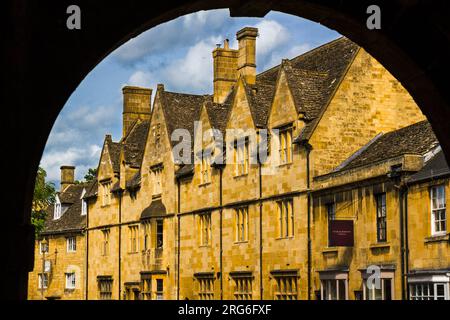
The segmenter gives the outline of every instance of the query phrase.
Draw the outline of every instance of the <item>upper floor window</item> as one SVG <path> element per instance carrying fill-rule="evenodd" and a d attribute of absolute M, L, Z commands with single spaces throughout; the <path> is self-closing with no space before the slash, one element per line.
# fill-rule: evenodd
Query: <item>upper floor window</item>
<path fill-rule="evenodd" d="M 249 142 L 248 138 L 244 138 L 246 139 L 240 139 L 236 141 L 235 140 L 234 151 L 235 174 L 235 176 L 239 176 L 248 174 L 249 166 Z"/>
<path fill-rule="evenodd" d="M 164 225 L 163 220 L 157 220 L 156 223 L 156 248 L 159 249 L 163 248 L 164 235 L 163 230 L 164 232 Z"/>
<path fill-rule="evenodd" d="M 280 163 L 281 165 L 289 163 L 293 162 L 292 161 L 292 127 L 285 127 L 285 128 L 279 130 L 279 151 Z"/>
<path fill-rule="evenodd" d="M 109 243 L 110 229 L 106 229 L 102 230 L 103 241 L 102 242 L 102 254 L 103 256 L 107 256 L 109 253 Z"/>
<path fill-rule="evenodd" d="M 76 276 L 74 272 L 70 273 L 66 273 L 66 286 L 65 284 L 66 289 L 75 289 L 76 285 Z"/>
<path fill-rule="evenodd" d="M 162 191 L 162 168 L 157 168 L 152 170 L 153 180 L 153 196 L 156 196 L 161 195 Z"/>
<path fill-rule="evenodd" d="M 386 195 L 387 194 L 383 193 L 375 196 L 376 200 L 376 205 L 377 217 L 376 221 L 377 229 L 377 241 L 379 242 L 383 242 L 387 241 L 387 229 L 386 216 L 387 218 L 386 211 Z"/>
<path fill-rule="evenodd" d="M 138 225 L 132 225 L 134 226 L 129 226 L 129 252 L 132 253 L 138 252 L 138 235 L 139 229 Z"/>
<path fill-rule="evenodd" d="M 62 207 L 61 203 L 58 196 L 57 198 L 56 196 L 56 201 L 54 207 L 54 220 L 60 219 L 62 214 Z"/>
<path fill-rule="evenodd" d="M 444 184 L 439 186 L 435 186 L 430 189 L 431 195 L 431 229 L 432 235 L 446 234 L 447 230 L 446 221 L 446 201 L 445 188 Z"/>
<path fill-rule="evenodd" d="M 279 234 L 280 238 L 288 238 L 294 236 L 294 220 L 293 203 L 293 199 L 285 199 L 277 202 L 279 222 Z"/>
<path fill-rule="evenodd" d="M 101 184 L 102 194 L 102 204 L 103 206 L 110 205 L 111 203 L 111 182 L 106 182 Z"/>
<path fill-rule="evenodd" d="M 67 252 L 76 252 L 76 237 L 68 237 L 66 241 L 67 243 Z"/>
<path fill-rule="evenodd" d="M 242 207 L 235 210 L 235 222 L 236 238 L 236 242 L 241 242 L 248 241 L 249 220 L 248 213 L 248 207 Z"/>
<path fill-rule="evenodd" d="M 203 153 L 202 157 L 201 166 L 201 183 L 204 184 L 211 182 L 211 156 L 212 155 Z"/>
<path fill-rule="evenodd" d="M 199 217 L 199 225 L 200 241 L 200 245 L 205 246 L 210 244 L 211 232 L 211 216 L 210 212 L 205 214 L 200 214 Z"/>
<path fill-rule="evenodd" d="M 150 232 L 151 226 L 150 222 L 144 222 L 143 225 L 143 250 L 146 251 L 150 249 Z"/>

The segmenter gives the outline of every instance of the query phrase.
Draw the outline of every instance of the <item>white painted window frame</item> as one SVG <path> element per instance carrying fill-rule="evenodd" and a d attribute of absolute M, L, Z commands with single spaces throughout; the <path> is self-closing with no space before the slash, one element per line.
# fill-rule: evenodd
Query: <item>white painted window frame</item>
<path fill-rule="evenodd" d="M 430 189 L 430 197 L 431 219 L 431 232 L 432 236 L 439 236 L 446 235 L 447 231 L 447 223 L 446 202 L 446 198 L 445 185 L 435 185 L 437 186 L 432 186 Z M 446 227 L 445 230 L 436 231 L 435 225 L 437 212 L 442 211 L 440 210 L 444 210 L 445 220 L 444 218 Z M 433 201 L 434 197 L 437 192 L 438 189 L 442 189 L 442 193 L 441 194 L 443 197 L 443 206 L 434 208 Z"/>

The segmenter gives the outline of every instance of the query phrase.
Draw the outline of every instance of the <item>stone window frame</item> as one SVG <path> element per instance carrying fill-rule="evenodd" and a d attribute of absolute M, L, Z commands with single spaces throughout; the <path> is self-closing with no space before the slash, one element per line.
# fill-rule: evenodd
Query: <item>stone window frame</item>
<path fill-rule="evenodd" d="M 38 276 L 38 289 L 48 289 L 49 281 L 49 274 L 45 272 L 43 273 L 39 273 Z"/>
<path fill-rule="evenodd" d="M 249 238 L 249 207 L 247 206 L 243 206 L 234 209 L 235 213 L 235 242 L 238 243 L 248 242 Z"/>
<path fill-rule="evenodd" d="M 387 234 L 387 200 L 386 193 L 377 193 L 379 194 L 375 194 L 376 212 L 376 220 L 377 238 L 377 242 L 379 243 L 383 243 L 387 242 L 388 239 Z M 383 230 L 384 234 L 381 232 Z"/>
<path fill-rule="evenodd" d="M 431 223 L 431 236 L 441 236 L 447 234 L 447 224 L 446 201 L 446 195 L 445 184 L 439 184 L 441 185 L 430 186 L 430 201 Z M 436 223 L 439 223 L 440 228 L 437 232 L 436 228 Z M 437 220 L 436 217 L 438 214 L 443 215 L 443 220 L 441 216 Z M 441 201 L 443 203 L 439 203 L 439 195 L 442 196 Z M 440 194 L 438 190 L 442 190 Z M 436 198 L 436 203 L 434 203 L 435 201 Z"/>
<path fill-rule="evenodd" d="M 72 253 L 77 251 L 77 247 L 76 236 L 70 236 L 66 238 L 66 250 L 68 253 Z"/>
<path fill-rule="evenodd" d="M 76 273 L 74 272 L 67 272 L 69 273 L 65 273 L 65 289 L 67 289 L 72 290 L 76 288 Z"/>
<path fill-rule="evenodd" d="M 295 233 L 295 225 L 294 202 L 294 198 L 286 198 L 276 201 L 277 210 L 278 214 L 278 231 L 279 239 L 289 239 L 294 237 Z"/>
<path fill-rule="evenodd" d="M 209 246 L 211 245 L 212 235 L 212 216 L 211 212 L 205 212 L 203 213 L 199 213 L 198 216 L 198 222 L 199 242 L 199 246 Z"/>

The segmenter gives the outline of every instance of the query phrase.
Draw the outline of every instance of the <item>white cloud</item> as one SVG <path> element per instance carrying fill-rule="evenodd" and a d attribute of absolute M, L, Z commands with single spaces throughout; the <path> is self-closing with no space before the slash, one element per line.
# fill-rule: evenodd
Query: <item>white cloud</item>
<path fill-rule="evenodd" d="M 52 150 L 45 152 L 40 165 L 47 171 L 47 178 L 51 181 L 58 181 L 60 178 L 60 167 L 63 165 L 76 165 L 76 179 L 82 180 L 88 168 L 97 166 L 98 161 L 100 154 L 102 148 L 98 145 L 87 145 L 83 147 L 70 147 L 65 150 Z"/>
<path fill-rule="evenodd" d="M 267 63 L 265 64 L 263 70 L 268 69 L 277 65 L 280 64 L 282 59 L 291 59 L 304 53 L 310 50 L 311 48 L 310 44 L 305 43 L 305 44 L 298 45 L 291 48 L 286 51 L 285 50 L 277 51 L 272 52 L 269 56 L 267 60 Z"/>
<path fill-rule="evenodd" d="M 146 72 L 141 70 L 138 70 L 131 75 L 127 83 L 128 85 L 144 87 L 153 87 L 153 81 L 152 75 L 150 72 Z"/>

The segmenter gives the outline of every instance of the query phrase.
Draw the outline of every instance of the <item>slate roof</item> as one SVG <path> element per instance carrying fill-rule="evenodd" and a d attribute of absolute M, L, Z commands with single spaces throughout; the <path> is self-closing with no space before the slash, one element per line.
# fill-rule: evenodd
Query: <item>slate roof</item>
<path fill-rule="evenodd" d="M 47 214 L 44 226 L 44 230 L 40 233 L 43 235 L 76 232 L 83 230 L 86 225 L 86 216 L 81 216 L 81 210 L 82 204 L 81 196 L 84 188 L 88 192 L 95 183 L 90 181 L 89 183 L 77 184 L 68 186 L 66 190 L 58 195 L 60 199 L 69 199 L 74 202 L 64 202 L 62 206 L 69 206 L 64 212 L 64 208 L 60 219 L 54 220 L 54 205 L 49 206 L 47 209 Z"/>
<path fill-rule="evenodd" d="M 409 184 L 418 182 L 430 179 L 440 178 L 450 176 L 450 168 L 447 162 L 444 154 L 441 149 L 435 156 L 430 159 L 420 171 L 413 175 L 407 180 Z"/>
<path fill-rule="evenodd" d="M 125 162 L 134 168 L 140 168 L 144 152 L 146 141 L 150 123 L 149 121 L 142 121 L 138 120 L 122 143 L 124 155 Z"/>
<path fill-rule="evenodd" d="M 111 140 L 111 136 L 108 135 L 106 138 L 106 143 L 109 153 L 114 173 L 115 172 L 116 173 L 120 172 L 120 161 L 121 143 L 119 142 L 114 142 Z"/>
<path fill-rule="evenodd" d="M 379 135 L 374 139 L 341 164 L 335 172 L 351 169 L 371 164 L 377 162 L 397 157 L 406 154 L 410 154 L 423 155 L 435 148 L 439 145 L 438 141 L 428 121 L 424 121 L 384 134 Z"/>

